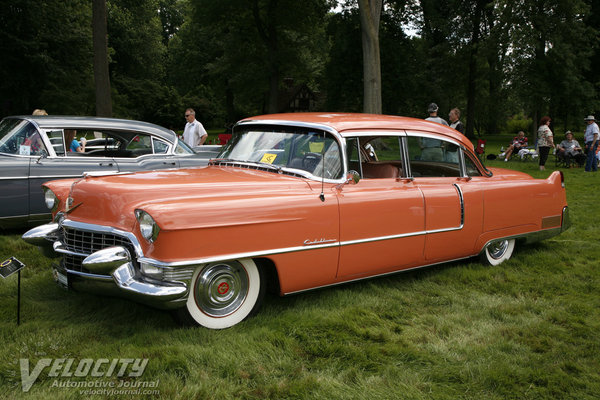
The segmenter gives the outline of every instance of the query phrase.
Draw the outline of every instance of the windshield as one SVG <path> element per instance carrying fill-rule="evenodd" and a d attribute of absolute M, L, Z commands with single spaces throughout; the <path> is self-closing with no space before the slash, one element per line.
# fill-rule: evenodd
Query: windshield
<path fill-rule="evenodd" d="M 267 165 L 279 170 L 284 169 L 294 169 L 306 171 L 315 177 L 323 177 L 329 179 L 339 179 L 343 174 L 340 148 L 338 143 L 332 135 L 323 131 L 289 127 L 242 126 L 240 131 L 236 131 L 232 138 L 220 153 L 219 158 L 226 160 Z"/>
<path fill-rule="evenodd" d="M 4 119 L 0 124 L 0 152 L 15 155 L 37 155 L 45 152 L 45 147 L 39 133 L 33 124 L 27 121 L 18 119 Z"/>

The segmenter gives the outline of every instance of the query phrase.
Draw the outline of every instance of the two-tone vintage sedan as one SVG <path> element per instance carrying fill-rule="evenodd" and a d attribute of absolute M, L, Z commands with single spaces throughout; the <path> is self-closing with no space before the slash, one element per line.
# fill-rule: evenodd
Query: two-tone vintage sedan
<path fill-rule="evenodd" d="M 57 280 L 68 287 L 122 296 L 162 308 L 174 309 L 181 318 L 209 328 L 228 328 L 256 312 L 267 286 L 284 295 L 480 255 L 485 262 L 496 266 L 510 257 L 516 243 L 537 240 L 557 235 L 570 225 L 562 172 L 554 172 L 546 179 L 535 179 L 524 173 L 501 169 L 485 169 L 474 154 L 471 142 L 454 129 L 427 121 L 401 117 L 360 114 L 278 114 L 244 119 L 235 126 L 232 139 L 206 168 L 146 172 L 50 182 L 44 185 L 47 205 L 55 213 L 54 222 L 28 231 L 22 238 L 63 257 L 54 272 Z"/>
<path fill-rule="evenodd" d="M 221 148 L 206 147 L 207 152 L 198 154 L 177 138 L 174 132 L 153 124 L 128 120 L 86 117 L 38 116 L 16 116 L 4 118 L 0 123 L 0 228 L 37 224 L 50 220 L 50 213 L 45 205 L 41 183 L 55 179 L 80 177 L 83 172 L 101 174 L 129 171 L 152 170 L 206 165 L 210 157 L 216 155 Z M 72 140 L 86 139 L 85 152 L 70 151 Z"/>

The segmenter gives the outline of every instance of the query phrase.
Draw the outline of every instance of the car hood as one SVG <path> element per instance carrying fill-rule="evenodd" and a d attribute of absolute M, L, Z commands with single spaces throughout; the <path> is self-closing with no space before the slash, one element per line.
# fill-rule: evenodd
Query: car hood
<path fill-rule="evenodd" d="M 120 229 L 131 231 L 136 223 L 134 213 L 137 208 L 149 213 L 163 230 L 204 228 L 244 223 L 239 218 L 240 213 L 236 212 L 236 220 L 232 220 L 231 211 L 243 209 L 264 210 L 275 207 L 283 199 L 289 202 L 301 195 L 313 194 L 307 179 L 271 172 L 230 167 L 208 166 L 210 167 L 162 171 L 141 172 L 100 177 L 87 177 L 79 180 L 51 182 L 45 185 L 65 196 L 69 192 L 72 199 L 71 210 L 68 214 L 68 218 L 75 221 L 110 226 Z M 251 213 L 245 213 L 255 224 L 257 216 Z M 264 223 L 270 222 L 269 217 L 270 213 L 263 213 Z M 64 204 L 64 197 L 60 202 Z"/>

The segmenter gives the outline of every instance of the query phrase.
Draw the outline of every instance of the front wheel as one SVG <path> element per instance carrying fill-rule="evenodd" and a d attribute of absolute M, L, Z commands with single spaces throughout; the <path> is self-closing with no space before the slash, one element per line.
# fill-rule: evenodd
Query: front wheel
<path fill-rule="evenodd" d="M 250 258 L 230 261 L 211 263 L 197 269 L 194 274 L 191 282 L 190 291 L 185 308 L 178 310 L 178 316 L 185 322 L 190 322 L 211 329 L 224 329 L 237 324 L 257 311 L 264 296 L 265 290 L 265 280 L 261 271 Z"/>
<path fill-rule="evenodd" d="M 502 239 L 489 242 L 481 255 L 481 260 L 485 263 L 489 265 L 495 266 L 500 264 L 506 260 L 510 258 L 513 252 L 515 244 L 515 239 Z"/>

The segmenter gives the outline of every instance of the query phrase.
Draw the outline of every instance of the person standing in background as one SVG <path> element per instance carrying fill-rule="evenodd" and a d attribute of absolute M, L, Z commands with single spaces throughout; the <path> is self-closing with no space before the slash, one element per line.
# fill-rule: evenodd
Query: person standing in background
<path fill-rule="evenodd" d="M 206 131 L 201 123 L 195 119 L 195 112 L 192 108 L 188 108 L 185 112 L 185 117 L 187 122 L 184 129 L 183 138 L 184 142 L 191 147 L 197 147 L 203 145 L 206 140 L 208 136 Z"/>
<path fill-rule="evenodd" d="M 586 156 L 587 154 L 585 165 L 585 172 L 596 172 L 598 167 L 596 157 L 596 151 L 598 147 L 598 141 L 600 134 L 600 130 L 598 126 L 595 121 L 595 117 L 593 115 L 589 115 L 589 116 L 585 118 L 587 125 L 584 136 L 585 148 Z"/>
<path fill-rule="evenodd" d="M 438 116 L 438 109 L 439 109 L 436 103 L 432 103 L 428 106 L 428 110 L 429 116 L 426 120 L 449 126 L 449 124 L 442 118 Z"/>
<path fill-rule="evenodd" d="M 549 116 L 545 116 L 540 119 L 539 127 L 537 132 L 538 140 L 539 166 L 540 170 L 541 171 L 545 170 L 545 163 L 548 157 L 550 149 L 555 147 L 553 140 L 553 133 L 549 127 L 551 120 Z"/>
<path fill-rule="evenodd" d="M 449 113 L 449 118 L 450 124 L 449 126 L 460 132 L 462 134 L 464 134 L 464 126 L 460 120 L 460 113 L 461 115 L 460 109 L 456 108 L 453 108 Z"/>

